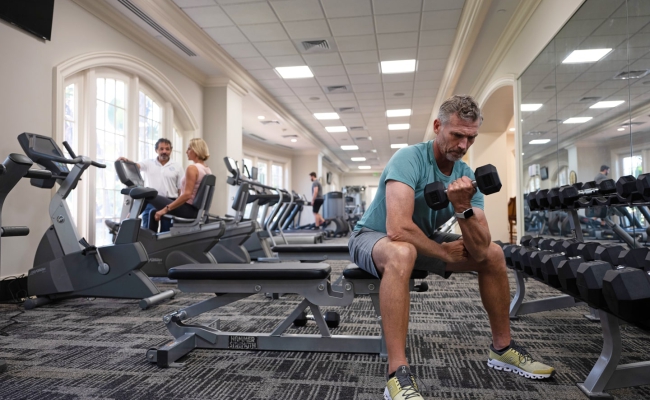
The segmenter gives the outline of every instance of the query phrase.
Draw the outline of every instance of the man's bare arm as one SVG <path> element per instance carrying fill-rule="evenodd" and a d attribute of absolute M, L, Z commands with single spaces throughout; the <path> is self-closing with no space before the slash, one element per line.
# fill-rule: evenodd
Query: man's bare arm
<path fill-rule="evenodd" d="M 462 254 L 464 253 L 463 241 L 459 241 L 441 244 L 429 239 L 419 227 L 413 222 L 414 202 L 414 190 L 409 186 L 401 182 L 391 180 L 386 183 L 386 206 L 387 218 L 386 222 L 387 234 L 390 240 L 406 242 L 414 245 L 418 253 L 431 257 L 441 259 L 447 262 L 459 262 L 464 261 L 468 258 Z"/>
<path fill-rule="evenodd" d="M 469 208 L 473 208 L 474 216 L 468 219 L 458 219 L 466 249 L 473 258 L 478 262 L 484 261 L 487 256 L 487 251 L 491 241 L 491 237 L 485 214 L 481 209 L 471 207 L 471 200 L 476 191 L 468 177 L 463 177 L 449 184 L 447 191 L 447 195 L 454 208 L 455 212 L 459 213 Z"/>

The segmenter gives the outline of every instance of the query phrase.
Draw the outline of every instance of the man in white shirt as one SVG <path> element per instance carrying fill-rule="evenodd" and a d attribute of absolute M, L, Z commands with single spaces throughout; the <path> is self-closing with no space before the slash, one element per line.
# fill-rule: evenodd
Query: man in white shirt
<path fill-rule="evenodd" d="M 155 150 L 158 156 L 154 159 L 141 160 L 136 163 L 141 172 L 144 172 L 145 185 L 149 187 L 157 190 L 159 195 L 173 199 L 180 195 L 181 187 L 181 180 L 184 175 L 184 171 L 182 166 L 171 160 L 170 155 L 172 151 L 172 144 L 168 139 L 162 138 L 155 143 Z M 142 223 L 143 227 L 149 229 L 149 222 L 153 215 L 150 216 L 152 209 L 155 213 L 155 208 L 149 203 L 142 214 Z M 160 232 L 168 232 L 171 226 L 171 221 L 167 219 L 161 220 Z M 118 160 L 129 161 L 126 157 L 119 157 Z"/>

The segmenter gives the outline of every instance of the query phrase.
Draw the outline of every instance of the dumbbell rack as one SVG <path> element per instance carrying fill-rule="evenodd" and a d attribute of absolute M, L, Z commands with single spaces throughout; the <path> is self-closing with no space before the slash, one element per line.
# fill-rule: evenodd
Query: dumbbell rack
<path fill-rule="evenodd" d="M 619 364 L 622 352 L 622 345 L 620 327 L 622 321 L 615 316 L 605 311 L 591 308 L 591 315 L 586 315 L 589 319 L 599 320 L 603 331 L 603 346 L 600 356 L 584 382 L 580 382 L 576 385 L 591 399 L 602 399 L 613 398 L 606 390 L 637 386 L 650 384 L 650 361 L 646 361 L 627 364 Z M 521 315 L 566 308 L 586 304 L 568 295 L 565 295 L 527 302 L 523 302 L 525 294 L 525 282 L 523 272 L 515 269 L 516 287 L 516 292 L 510 306 L 510 319 L 516 319 Z M 570 226 L 576 240 L 584 242 L 583 235 L 577 212 L 578 208 L 583 208 L 590 205 L 583 202 L 576 202 L 571 206 L 561 208 L 568 213 Z M 606 221 L 609 227 L 615 231 L 631 248 L 636 247 L 636 241 L 630 235 L 617 225 L 610 221 Z M 617 205 L 646 206 L 650 203 L 640 201 L 638 197 L 632 196 L 624 202 L 622 197 L 617 196 L 617 200 L 602 205 Z"/>

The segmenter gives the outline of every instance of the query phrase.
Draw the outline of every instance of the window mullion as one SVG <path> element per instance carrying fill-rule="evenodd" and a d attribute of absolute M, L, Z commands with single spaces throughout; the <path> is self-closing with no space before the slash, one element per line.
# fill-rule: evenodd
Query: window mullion
<path fill-rule="evenodd" d="M 86 76 L 86 86 L 84 103 L 87 111 L 85 124 L 87 135 L 85 135 L 87 140 L 86 146 L 87 156 L 94 160 L 96 159 L 96 149 L 97 145 L 96 136 L 96 128 L 97 92 L 96 71 L 90 68 Z M 87 231 L 85 236 L 89 243 L 95 243 L 96 234 L 95 229 L 95 209 L 91 205 L 96 204 L 96 175 L 90 168 L 86 172 L 86 179 L 88 187 L 88 196 L 85 208 L 86 220 L 82 227 Z"/>
<path fill-rule="evenodd" d="M 128 125 L 129 129 L 127 135 L 127 150 L 126 148 L 127 157 L 131 160 L 139 161 L 139 151 L 138 147 L 139 143 L 138 139 L 139 137 L 139 93 L 140 89 L 139 78 L 136 76 L 132 76 L 130 80 L 130 84 L 128 88 L 127 115 Z"/>

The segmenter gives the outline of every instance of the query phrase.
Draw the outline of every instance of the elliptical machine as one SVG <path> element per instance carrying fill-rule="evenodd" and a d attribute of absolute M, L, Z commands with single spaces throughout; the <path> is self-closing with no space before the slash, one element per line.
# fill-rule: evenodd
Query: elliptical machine
<path fill-rule="evenodd" d="M 66 201 L 68 196 L 76 186 L 85 170 L 92 166 L 105 169 L 105 165 L 96 162 L 85 156 L 77 156 L 65 141 L 64 145 L 73 159 L 67 159 L 52 138 L 31 133 L 23 133 L 18 136 L 19 143 L 29 158 L 51 172 L 51 178 L 32 178 L 30 183 L 34 186 L 50 190 L 58 181 L 60 187 L 50 202 L 49 213 L 52 224 L 45 233 L 37 249 L 33 266 L 28 273 L 28 294 L 37 298 L 25 301 L 25 309 L 31 309 L 58 299 L 78 297 L 91 297 L 143 299 L 140 305 L 143 309 L 165 299 L 174 297 L 177 291 L 169 290 L 161 293 L 145 273 L 139 270 L 149 259 L 143 246 L 137 240 L 140 224 L 139 219 L 131 219 L 124 221 L 114 245 L 95 247 L 80 236 L 72 220 Z M 67 164 L 75 165 L 70 171 Z"/>
<path fill-rule="evenodd" d="M 7 195 L 23 177 L 38 178 L 46 179 L 52 176 L 49 171 L 33 170 L 29 170 L 33 163 L 30 159 L 25 156 L 20 154 L 12 153 L 7 158 L 0 166 L 0 261 L 1 259 L 1 245 L 2 237 L 25 236 L 29 234 L 29 228 L 22 226 L 2 226 L 2 209 Z M 7 365 L 4 360 L 0 360 L 0 373 L 6 371 Z"/>

